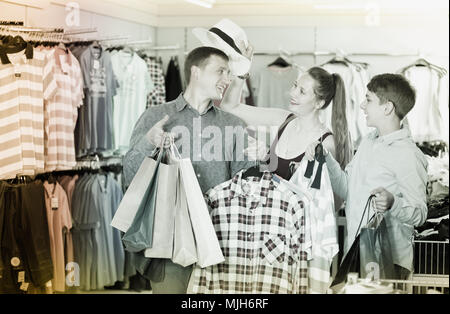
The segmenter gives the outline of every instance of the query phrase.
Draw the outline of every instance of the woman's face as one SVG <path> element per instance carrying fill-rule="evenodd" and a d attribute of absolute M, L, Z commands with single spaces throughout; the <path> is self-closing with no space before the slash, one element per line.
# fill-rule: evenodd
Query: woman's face
<path fill-rule="evenodd" d="M 315 81 L 309 74 L 305 73 L 300 75 L 294 83 L 291 89 L 290 94 L 290 104 L 288 108 L 293 112 L 300 115 L 304 115 L 320 109 L 322 103 L 318 100 L 314 90 Z"/>

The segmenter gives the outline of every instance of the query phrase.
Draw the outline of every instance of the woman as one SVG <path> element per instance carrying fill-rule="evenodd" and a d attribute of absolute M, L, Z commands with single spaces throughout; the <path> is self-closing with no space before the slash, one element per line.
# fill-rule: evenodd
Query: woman
<path fill-rule="evenodd" d="M 228 88 L 220 107 L 244 120 L 250 126 L 280 126 L 277 137 L 272 144 L 268 154 L 261 153 L 261 143 L 256 144 L 257 147 L 250 147 L 246 152 L 249 156 L 262 160 L 265 154 L 270 157 L 270 165 L 276 165 L 269 170 L 289 181 L 295 169 L 294 165 L 302 160 L 308 147 L 315 141 L 320 141 L 323 145 L 335 158 L 343 169 L 351 158 L 352 152 L 345 113 L 345 90 L 342 78 L 337 74 L 331 74 L 320 67 L 313 67 L 298 77 L 290 91 L 290 104 L 287 110 L 275 108 L 263 108 L 244 105 L 238 103 L 244 80 L 240 79 L 234 80 Z M 320 111 L 328 107 L 333 100 L 332 117 L 332 129 L 335 130 L 335 135 L 319 120 Z"/>

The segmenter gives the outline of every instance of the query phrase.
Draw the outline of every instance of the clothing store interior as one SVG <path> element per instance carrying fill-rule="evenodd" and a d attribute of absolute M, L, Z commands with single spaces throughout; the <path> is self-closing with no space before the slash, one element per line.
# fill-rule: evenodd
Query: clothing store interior
<path fill-rule="evenodd" d="M 449 294 L 449 4 L 447 0 L 420 1 L 352 0 L 133 0 L 0 0 L 0 294 L 232 294 Z M 207 142 L 229 124 L 233 127 L 244 125 L 245 148 L 244 161 L 208 159 L 204 150 L 223 146 Z M 229 59 L 228 83 L 218 97 L 208 96 L 212 80 L 197 78 L 215 64 L 225 58 L 217 50 Z M 183 152 L 168 126 L 185 125 L 204 148 L 199 156 Z M 308 97 L 318 99 L 316 73 L 334 82 L 324 108 L 294 103 Z M 212 45 L 215 50 L 206 63 L 190 63 L 191 71 L 184 71 L 191 50 Z M 262 170 L 263 158 L 252 156 L 248 150 L 259 151 L 263 142 L 266 156 L 277 153 L 280 168 Z M 229 148 L 237 159 L 244 149 L 235 136 L 231 146 L 224 140 L 224 156 Z M 167 122 L 158 143 L 152 146 L 150 130 L 159 130 Z M 210 105 L 202 112 L 189 101 L 202 98 Z M 385 133 L 383 118 L 399 125 L 390 133 Z M 228 96 L 239 106 L 229 110 L 224 103 Z M 406 116 L 397 113 L 410 101 Z M 412 89 L 414 98 L 397 94 Z M 197 120 L 203 124 L 197 137 Z M 170 120 L 161 122 L 166 113 Z"/>

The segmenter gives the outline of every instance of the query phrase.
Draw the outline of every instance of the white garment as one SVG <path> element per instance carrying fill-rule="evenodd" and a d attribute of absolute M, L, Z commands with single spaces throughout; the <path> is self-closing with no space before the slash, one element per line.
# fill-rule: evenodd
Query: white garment
<path fill-rule="evenodd" d="M 329 287 L 331 278 L 330 273 L 330 269 L 333 258 L 339 252 L 339 246 L 337 234 L 337 226 L 334 208 L 334 197 L 327 167 L 324 163 L 322 170 L 320 189 L 311 188 L 310 186 L 315 178 L 318 167 L 318 162 L 315 162 L 313 174 L 310 179 L 304 176 L 308 163 L 305 157 L 300 163 L 296 171 L 288 182 L 288 186 L 296 193 L 307 194 L 309 202 L 305 204 L 305 233 L 310 232 L 312 244 L 312 253 L 308 261 L 308 265 L 309 293 L 326 293 Z"/>
<path fill-rule="evenodd" d="M 404 74 L 416 91 L 416 103 L 412 110 L 408 113 L 406 117 L 409 123 L 411 134 L 415 142 L 436 141 L 442 140 L 449 144 L 449 113 L 448 106 L 449 102 L 448 95 L 448 75 L 441 78 L 437 71 L 424 66 L 413 66 L 404 71 Z"/>

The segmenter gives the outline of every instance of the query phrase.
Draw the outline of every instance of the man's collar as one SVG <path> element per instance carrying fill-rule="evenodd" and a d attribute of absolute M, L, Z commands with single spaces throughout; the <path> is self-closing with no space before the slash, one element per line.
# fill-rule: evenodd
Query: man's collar
<path fill-rule="evenodd" d="M 179 112 L 186 108 L 186 106 L 188 106 L 192 108 L 185 99 L 182 92 L 175 100 L 176 106 L 177 111 Z M 214 105 L 213 101 L 210 101 L 204 113 L 208 112 L 211 108 L 215 108 L 213 109 L 216 110 L 216 108 Z M 200 112 L 199 114 L 201 114 Z"/>
<path fill-rule="evenodd" d="M 11 64 L 7 54 L 10 53 L 16 53 L 21 51 L 24 49 L 17 51 L 7 51 L 7 50 L 4 46 L 0 46 L 0 57 L 2 64 Z M 25 55 L 27 59 L 33 59 L 33 51 L 34 53 L 33 46 L 29 43 L 28 42 L 25 48 Z"/>

